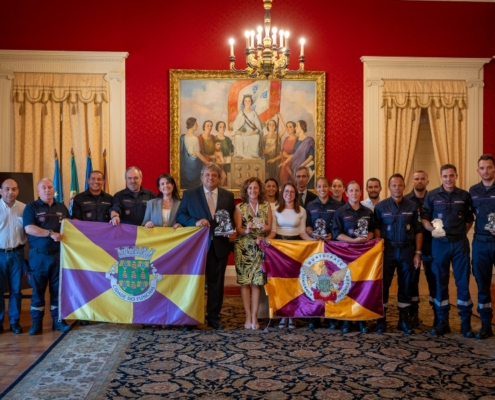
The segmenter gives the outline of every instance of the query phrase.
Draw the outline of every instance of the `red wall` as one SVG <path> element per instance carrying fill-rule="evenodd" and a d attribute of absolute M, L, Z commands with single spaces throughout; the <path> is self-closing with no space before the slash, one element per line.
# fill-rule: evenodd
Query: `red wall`
<path fill-rule="evenodd" d="M 233 35 L 241 44 L 244 29 L 257 27 L 262 21 L 264 11 L 261 0 L 183 0 L 179 1 L 149 0 L 145 1 L 87 0 L 80 2 L 55 0 L 38 1 L 0 0 L 0 49 L 113 51 L 128 51 L 130 55 L 126 62 L 127 76 L 127 165 L 139 165 L 144 170 L 144 185 L 153 189 L 155 176 L 169 169 L 169 128 L 168 73 L 170 69 L 227 69 L 229 51 L 227 40 Z M 495 4 L 480 3 L 368 0 L 331 1 L 327 0 L 275 0 L 272 15 L 274 25 L 291 30 L 293 56 L 298 54 L 297 40 L 303 35 L 306 39 L 306 69 L 327 72 L 326 133 L 326 172 L 329 177 L 339 175 L 346 180 L 355 179 L 362 180 L 363 84 L 361 56 L 474 57 L 493 57 L 495 53 Z M 495 66 L 493 61 L 485 70 L 485 96 L 484 151 L 495 153 Z M 236 48 L 237 58 L 241 59 L 241 49 L 239 44 Z M 292 67 L 296 67 L 297 57 L 293 57 Z"/>

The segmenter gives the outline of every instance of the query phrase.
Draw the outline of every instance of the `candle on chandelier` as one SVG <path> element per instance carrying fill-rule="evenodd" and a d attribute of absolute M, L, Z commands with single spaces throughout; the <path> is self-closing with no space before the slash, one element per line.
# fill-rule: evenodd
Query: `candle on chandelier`
<path fill-rule="evenodd" d="M 280 30 L 279 33 L 280 36 L 279 47 L 282 48 L 284 47 L 284 41 L 283 43 L 284 35 L 284 30 Z"/>
<path fill-rule="evenodd" d="M 285 47 L 288 51 L 289 47 L 289 31 L 285 31 Z"/>
<path fill-rule="evenodd" d="M 250 32 L 251 40 L 251 48 L 254 48 L 254 37 L 255 33 L 252 29 Z"/>
<path fill-rule="evenodd" d="M 300 56 L 304 56 L 304 48 L 305 40 L 303 37 L 301 40 L 300 38 L 301 50 Z"/>
<path fill-rule="evenodd" d="M 278 28 L 274 27 L 272 29 L 272 39 L 273 43 L 271 44 L 276 45 L 277 33 L 277 29 Z"/>
<path fill-rule="evenodd" d="M 229 39 L 230 49 L 230 56 L 233 57 L 234 57 L 234 39 L 232 38 Z"/>
<path fill-rule="evenodd" d="M 258 34 L 257 35 L 258 41 L 258 45 L 262 45 L 262 34 L 263 28 L 260 26 L 258 26 L 257 29 Z"/>
<path fill-rule="evenodd" d="M 250 47 L 249 38 L 250 36 L 249 31 L 246 30 L 245 32 L 246 42 L 246 48 L 249 48 Z"/>

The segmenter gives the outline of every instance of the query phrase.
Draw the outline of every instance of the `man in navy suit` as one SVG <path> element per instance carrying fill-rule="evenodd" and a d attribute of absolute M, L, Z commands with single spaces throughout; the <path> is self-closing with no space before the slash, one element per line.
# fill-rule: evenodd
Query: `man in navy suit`
<path fill-rule="evenodd" d="M 177 213 L 177 222 L 184 226 L 210 227 L 210 237 L 206 263 L 207 303 L 207 324 L 217 330 L 223 329 L 219 317 L 223 301 L 224 280 L 227 263 L 230 251 L 230 245 L 228 236 L 215 236 L 214 231 L 217 224 L 214 217 L 216 210 L 227 210 L 232 222 L 235 207 L 233 193 L 218 187 L 222 171 L 217 164 L 209 163 L 204 165 L 201 171 L 201 180 L 203 185 L 197 188 L 185 191 Z M 186 326 L 186 330 L 191 328 Z"/>

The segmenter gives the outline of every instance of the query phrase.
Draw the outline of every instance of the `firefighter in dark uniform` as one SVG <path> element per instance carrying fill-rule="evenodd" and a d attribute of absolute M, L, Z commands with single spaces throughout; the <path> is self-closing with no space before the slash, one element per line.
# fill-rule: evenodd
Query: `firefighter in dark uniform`
<path fill-rule="evenodd" d="M 319 177 L 316 181 L 316 191 L 319 197 L 309 202 L 305 207 L 307 216 L 306 221 L 306 232 L 311 236 L 326 234 L 323 236 L 316 236 L 317 239 L 328 240 L 332 239 L 332 225 L 334 213 L 338 208 L 342 207 L 343 204 L 329 196 L 330 184 L 329 180 L 324 177 Z M 310 329 L 319 328 L 321 323 L 319 318 L 310 318 L 308 326 Z M 331 320 L 328 324 L 337 324 L 336 320 Z"/>
<path fill-rule="evenodd" d="M 73 205 L 71 217 L 74 219 L 85 221 L 104 222 L 110 222 L 110 208 L 112 205 L 113 196 L 104 192 L 103 190 L 104 184 L 104 176 L 102 172 L 96 170 L 91 172 L 89 179 L 89 189 L 76 195 L 73 201 Z"/>
<path fill-rule="evenodd" d="M 85 221 L 102 222 L 108 223 L 110 220 L 110 208 L 112 204 L 113 197 L 103 191 L 104 184 L 105 182 L 103 172 L 95 170 L 90 173 L 89 180 L 89 189 L 76 195 L 73 201 L 71 216 L 74 219 Z M 85 326 L 89 324 L 89 321 L 84 321 L 80 321 L 80 325 Z"/>
<path fill-rule="evenodd" d="M 475 337 L 479 339 L 484 339 L 493 336 L 491 323 L 493 315 L 490 289 L 492 277 L 492 269 L 495 262 L 495 158 L 490 154 L 484 154 L 479 158 L 477 171 L 481 178 L 481 182 L 471 187 L 469 192 L 472 198 L 472 205 L 476 215 L 474 239 L 472 245 L 472 261 L 473 271 L 478 287 L 478 310 L 482 323 L 482 327 Z"/>
<path fill-rule="evenodd" d="M 441 186 L 427 193 L 423 206 L 422 215 L 423 226 L 432 233 L 433 238 L 432 245 L 432 252 L 433 258 L 432 269 L 436 279 L 436 290 L 435 305 L 438 320 L 436 326 L 431 330 L 431 334 L 438 335 L 450 333 L 449 314 L 450 309 L 448 287 L 449 283 L 450 265 L 452 263 L 457 293 L 457 305 L 461 319 L 461 334 L 468 339 L 474 337 L 471 327 L 472 303 L 469 291 L 470 265 L 470 253 L 467 233 L 471 227 L 474 220 L 471 197 L 468 192 L 455 186 L 458 177 L 456 167 L 451 164 L 444 164 L 440 170 Z M 440 227 L 435 219 L 441 220 L 444 228 Z M 432 226 L 433 221 L 437 226 Z"/>
<path fill-rule="evenodd" d="M 374 209 L 375 223 L 375 237 L 384 239 L 383 286 L 384 317 L 378 320 L 376 331 L 382 334 L 386 329 L 386 314 L 388 306 L 389 292 L 396 268 L 398 276 L 398 299 L 399 317 L 398 328 L 407 334 L 415 333 L 409 323 L 409 318 L 411 302 L 411 282 L 415 269 L 419 268 L 421 262 L 420 258 L 423 235 L 423 230 L 417 205 L 413 202 L 404 198 L 405 183 L 402 174 L 394 174 L 389 178 L 388 185 L 391 196 L 377 204 Z"/>
<path fill-rule="evenodd" d="M 29 258 L 28 281 L 33 288 L 30 313 L 32 320 L 32 325 L 29 331 L 30 336 L 42 333 L 43 321 L 45 306 L 45 293 L 48 285 L 50 290 L 50 309 L 53 320 L 52 326 L 53 330 L 67 331 L 71 329 L 63 320 L 59 320 L 59 280 L 60 258 L 60 242 L 62 238 L 60 231 L 62 220 L 68 217 L 68 210 L 64 204 L 55 201 L 54 196 L 55 192 L 53 183 L 50 179 L 44 178 L 39 181 L 37 188 L 39 199 L 27 204 L 23 214 L 23 225 L 28 237 L 30 247 Z"/>
<path fill-rule="evenodd" d="M 142 179 L 142 173 L 140 169 L 134 166 L 128 168 L 125 173 L 126 185 L 126 189 L 118 192 L 114 195 L 112 206 L 110 209 L 110 216 L 112 225 L 119 225 L 120 223 L 140 226 L 143 222 L 147 205 L 147 201 L 156 198 L 156 195 L 151 191 L 141 187 Z"/>
<path fill-rule="evenodd" d="M 433 326 L 437 325 L 437 318 L 434 303 L 436 292 L 436 288 L 435 277 L 431 269 L 432 257 L 432 239 L 431 232 L 425 229 L 423 233 L 423 242 L 421 250 L 421 259 L 427 282 L 429 294 L 429 301 L 434 313 L 434 321 Z M 424 201 L 427 191 L 426 189 L 429 182 L 427 172 L 420 170 L 414 171 L 412 183 L 414 189 L 403 197 L 414 202 L 415 202 L 418 208 L 418 212 L 421 213 Z M 410 319 L 410 324 L 412 328 L 416 328 L 421 324 L 418 316 L 419 302 L 419 292 L 420 268 L 413 270 L 413 275 L 411 281 L 411 296 Z"/>
<path fill-rule="evenodd" d="M 332 227 L 332 237 L 336 240 L 351 243 L 365 243 L 374 238 L 375 229 L 373 212 L 367 207 L 360 203 L 361 192 L 362 193 L 360 184 L 356 181 L 349 181 L 346 187 L 346 194 L 348 198 L 348 202 L 334 212 L 334 217 Z M 344 321 L 341 328 L 341 333 L 348 333 L 352 326 L 350 321 Z M 361 333 L 367 333 L 368 330 L 366 321 L 359 321 L 358 325 Z M 330 320 L 328 329 L 336 329 L 337 327 L 335 320 Z"/>

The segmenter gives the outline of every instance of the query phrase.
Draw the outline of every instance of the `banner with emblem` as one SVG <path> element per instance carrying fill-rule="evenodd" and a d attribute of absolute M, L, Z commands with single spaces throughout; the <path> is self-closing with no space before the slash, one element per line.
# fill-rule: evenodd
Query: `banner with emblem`
<path fill-rule="evenodd" d="M 378 239 L 362 244 L 354 244 L 332 241 L 297 241 L 269 240 L 262 245 L 265 254 L 264 269 L 267 274 L 267 282 L 265 289 L 269 297 L 270 317 L 320 317 L 347 320 L 371 320 L 383 316 L 382 279 L 383 241 Z"/>
<path fill-rule="evenodd" d="M 208 243 L 209 230 L 205 228 L 190 227 L 177 229 L 157 227 L 151 229 L 123 224 L 116 226 L 104 223 L 64 220 L 62 226 L 60 293 L 60 317 L 64 319 L 74 319 L 135 324 L 180 325 L 197 325 L 204 322 L 204 304 L 205 268 Z"/>

